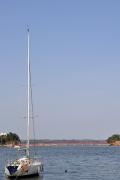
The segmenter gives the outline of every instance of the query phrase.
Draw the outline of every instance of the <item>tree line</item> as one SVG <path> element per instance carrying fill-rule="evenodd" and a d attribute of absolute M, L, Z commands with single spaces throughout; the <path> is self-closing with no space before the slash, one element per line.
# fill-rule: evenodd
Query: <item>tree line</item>
<path fill-rule="evenodd" d="M 113 135 L 107 139 L 107 143 L 111 144 L 112 143 L 117 142 L 115 141 L 120 141 L 120 134 L 115 134 Z"/>
<path fill-rule="evenodd" d="M 9 144 L 16 145 L 20 143 L 20 139 L 18 135 L 14 133 L 10 132 L 5 135 L 0 135 L 0 145 L 5 145 Z"/>

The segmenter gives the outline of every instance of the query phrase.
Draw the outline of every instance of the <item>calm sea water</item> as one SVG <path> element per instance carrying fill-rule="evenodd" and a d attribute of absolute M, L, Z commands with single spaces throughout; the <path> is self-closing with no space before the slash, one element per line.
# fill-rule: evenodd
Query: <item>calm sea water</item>
<path fill-rule="evenodd" d="M 45 147 L 40 148 L 40 147 L 36 148 L 36 154 L 41 155 L 44 165 L 44 170 L 43 177 L 41 177 L 23 178 L 26 180 L 77 180 L 120 180 L 120 147 L 115 147 L 89 146 L 72 146 L 68 147 Z M 12 148 L 4 148 L 0 147 L 0 180 L 7 180 L 7 179 L 4 175 L 4 166 L 6 162 L 9 157 L 13 158 L 17 158 L 15 156 L 17 150 Z M 66 174 L 65 170 L 67 170 Z"/>

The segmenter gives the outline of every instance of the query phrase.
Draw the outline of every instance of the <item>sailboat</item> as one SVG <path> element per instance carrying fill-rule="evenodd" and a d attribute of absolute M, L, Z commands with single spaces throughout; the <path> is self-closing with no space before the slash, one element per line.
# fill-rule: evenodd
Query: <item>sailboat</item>
<path fill-rule="evenodd" d="M 19 177 L 28 176 L 32 175 L 32 176 L 41 174 L 43 171 L 43 165 L 41 161 L 39 159 L 31 157 L 30 150 L 30 109 L 31 103 L 30 105 L 30 100 L 32 100 L 31 81 L 30 61 L 30 57 L 29 46 L 30 46 L 29 39 L 29 28 L 27 29 L 28 39 L 28 97 L 27 118 L 27 146 L 25 152 L 25 156 L 22 157 L 16 160 L 9 163 L 5 166 L 5 175 L 8 177 Z"/>

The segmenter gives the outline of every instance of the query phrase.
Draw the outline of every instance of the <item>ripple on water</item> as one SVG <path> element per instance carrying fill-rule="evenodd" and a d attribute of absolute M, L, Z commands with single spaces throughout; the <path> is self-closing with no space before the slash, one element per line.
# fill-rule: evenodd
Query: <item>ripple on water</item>
<path fill-rule="evenodd" d="M 36 148 L 36 152 L 43 158 L 44 164 L 44 169 L 45 169 L 43 177 L 35 177 L 34 180 L 91 180 L 120 180 L 120 147 L 112 147 L 82 146 L 71 147 L 73 146 L 69 147 L 52 147 Z M 0 153 L 1 157 L 0 164 L 0 180 L 6 180 L 5 176 L 4 175 L 4 166 L 9 156 L 10 157 L 14 159 L 15 157 L 16 150 L 11 148 L 12 149 L 6 148 L 0 148 Z"/>

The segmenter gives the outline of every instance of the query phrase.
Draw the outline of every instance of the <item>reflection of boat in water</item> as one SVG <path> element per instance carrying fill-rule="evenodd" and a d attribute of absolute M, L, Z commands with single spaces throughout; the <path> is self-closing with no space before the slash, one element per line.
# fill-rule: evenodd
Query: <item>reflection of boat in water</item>
<path fill-rule="evenodd" d="M 33 175 L 31 176 L 38 175 L 43 172 L 43 165 L 41 161 L 39 159 L 35 158 L 31 158 L 29 150 L 30 146 L 29 145 L 29 140 L 30 132 L 29 134 L 30 128 L 30 108 L 33 114 L 32 92 L 31 81 L 30 60 L 29 53 L 29 28 L 28 30 L 28 119 L 27 136 L 27 147 L 25 152 L 25 157 L 23 157 L 7 164 L 5 167 L 5 174 L 9 177 L 17 177 L 28 176 Z M 30 106 L 31 104 L 31 108 Z"/>

